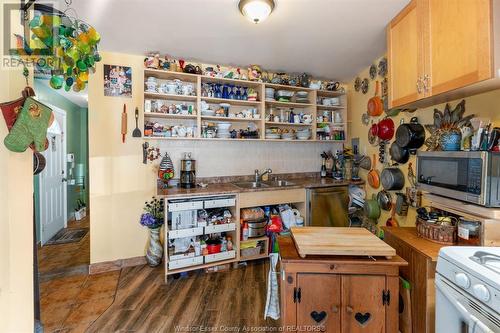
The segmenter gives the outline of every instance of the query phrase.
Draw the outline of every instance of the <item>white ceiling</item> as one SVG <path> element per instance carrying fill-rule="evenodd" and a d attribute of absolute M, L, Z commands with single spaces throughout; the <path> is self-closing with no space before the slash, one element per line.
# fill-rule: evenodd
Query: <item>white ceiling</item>
<path fill-rule="evenodd" d="M 267 20 L 257 25 L 246 20 L 238 11 L 238 0 L 74 0 L 72 5 L 80 18 L 95 26 L 102 36 L 101 50 L 143 55 L 149 51 L 159 51 L 173 56 L 205 62 L 246 66 L 250 64 L 260 64 L 265 70 L 281 70 L 289 72 L 307 72 L 319 77 L 349 80 L 376 58 L 383 54 L 386 46 L 385 35 L 385 26 L 410 0 L 275 0 L 275 10 Z M 59 9 L 65 9 L 64 1 L 60 0 Z"/>

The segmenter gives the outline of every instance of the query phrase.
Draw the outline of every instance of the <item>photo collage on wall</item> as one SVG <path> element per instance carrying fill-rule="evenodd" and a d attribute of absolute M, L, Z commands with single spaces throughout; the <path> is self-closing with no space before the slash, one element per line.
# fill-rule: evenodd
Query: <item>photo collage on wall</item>
<path fill-rule="evenodd" d="M 104 96 L 112 96 L 125 97 L 132 98 L 132 69 L 131 67 L 115 65 L 104 65 Z"/>

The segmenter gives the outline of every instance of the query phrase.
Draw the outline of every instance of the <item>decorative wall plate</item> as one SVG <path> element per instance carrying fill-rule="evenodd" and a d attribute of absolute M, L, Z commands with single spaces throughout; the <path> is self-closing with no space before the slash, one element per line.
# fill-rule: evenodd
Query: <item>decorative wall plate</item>
<path fill-rule="evenodd" d="M 368 92 L 369 86 L 369 81 L 366 77 L 361 83 L 361 90 L 363 94 L 366 94 Z"/>
<path fill-rule="evenodd" d="M 356 92 L 359 92 L 361 87 L 361 79 L 358 77 L 356 77 L 354 84 L 354 88 Z"/>
<path fill-rule="evenodd" d="M 373 63 L 370 67 L 369 71 L 369 75 L 372 80 L 374 80 L 376 78 L 377 74 L 377 66 L 374 64 Z"/>
<path fill-rule="evenodd" d="M 379 62 L 378 67 L 378 75 L 382 77 L 385 77 L 387 74 L 387 58 L 383 57 Z"/>

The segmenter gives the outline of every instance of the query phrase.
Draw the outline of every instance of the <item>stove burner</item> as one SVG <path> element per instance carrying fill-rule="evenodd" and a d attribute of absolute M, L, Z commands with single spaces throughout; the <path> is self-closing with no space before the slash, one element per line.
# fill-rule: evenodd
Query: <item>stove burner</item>
<path fill-rule="evenodd" d="M 482 251 L 478 251 L 474 253 L 474 255 L 470 257 L 470 259 L 479 264 L 493 271 L 498 274 L 500 274 L 500 256 L 486 252 Z"/>

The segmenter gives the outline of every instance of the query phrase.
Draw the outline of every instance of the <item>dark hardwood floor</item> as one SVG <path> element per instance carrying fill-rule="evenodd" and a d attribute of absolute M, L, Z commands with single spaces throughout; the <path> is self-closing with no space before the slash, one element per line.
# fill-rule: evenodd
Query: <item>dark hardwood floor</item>
<path fill-rule="evenodd" d="M 170 278 L 167 285 L 164 281 L 163 268 L 151 268 L 147 266 L 138 266 L 124 269 L 120 271 L 89 276 L 80 275 L 52 280 L 42 284 L 42 321 L 45 325 L 46 332 L 200 332 L 204 331 L 219 332 L 226 330 L 247 327 L 266 327 L 274 331 L 280 325 L 280 321 L 264 320 L 264 312 L 266 296 L 266 285 L 269 262 L 265 261 L 248 262 L 248 266 L 215 273 L 194 272 L 188 277 L 176 279 Z"/>

